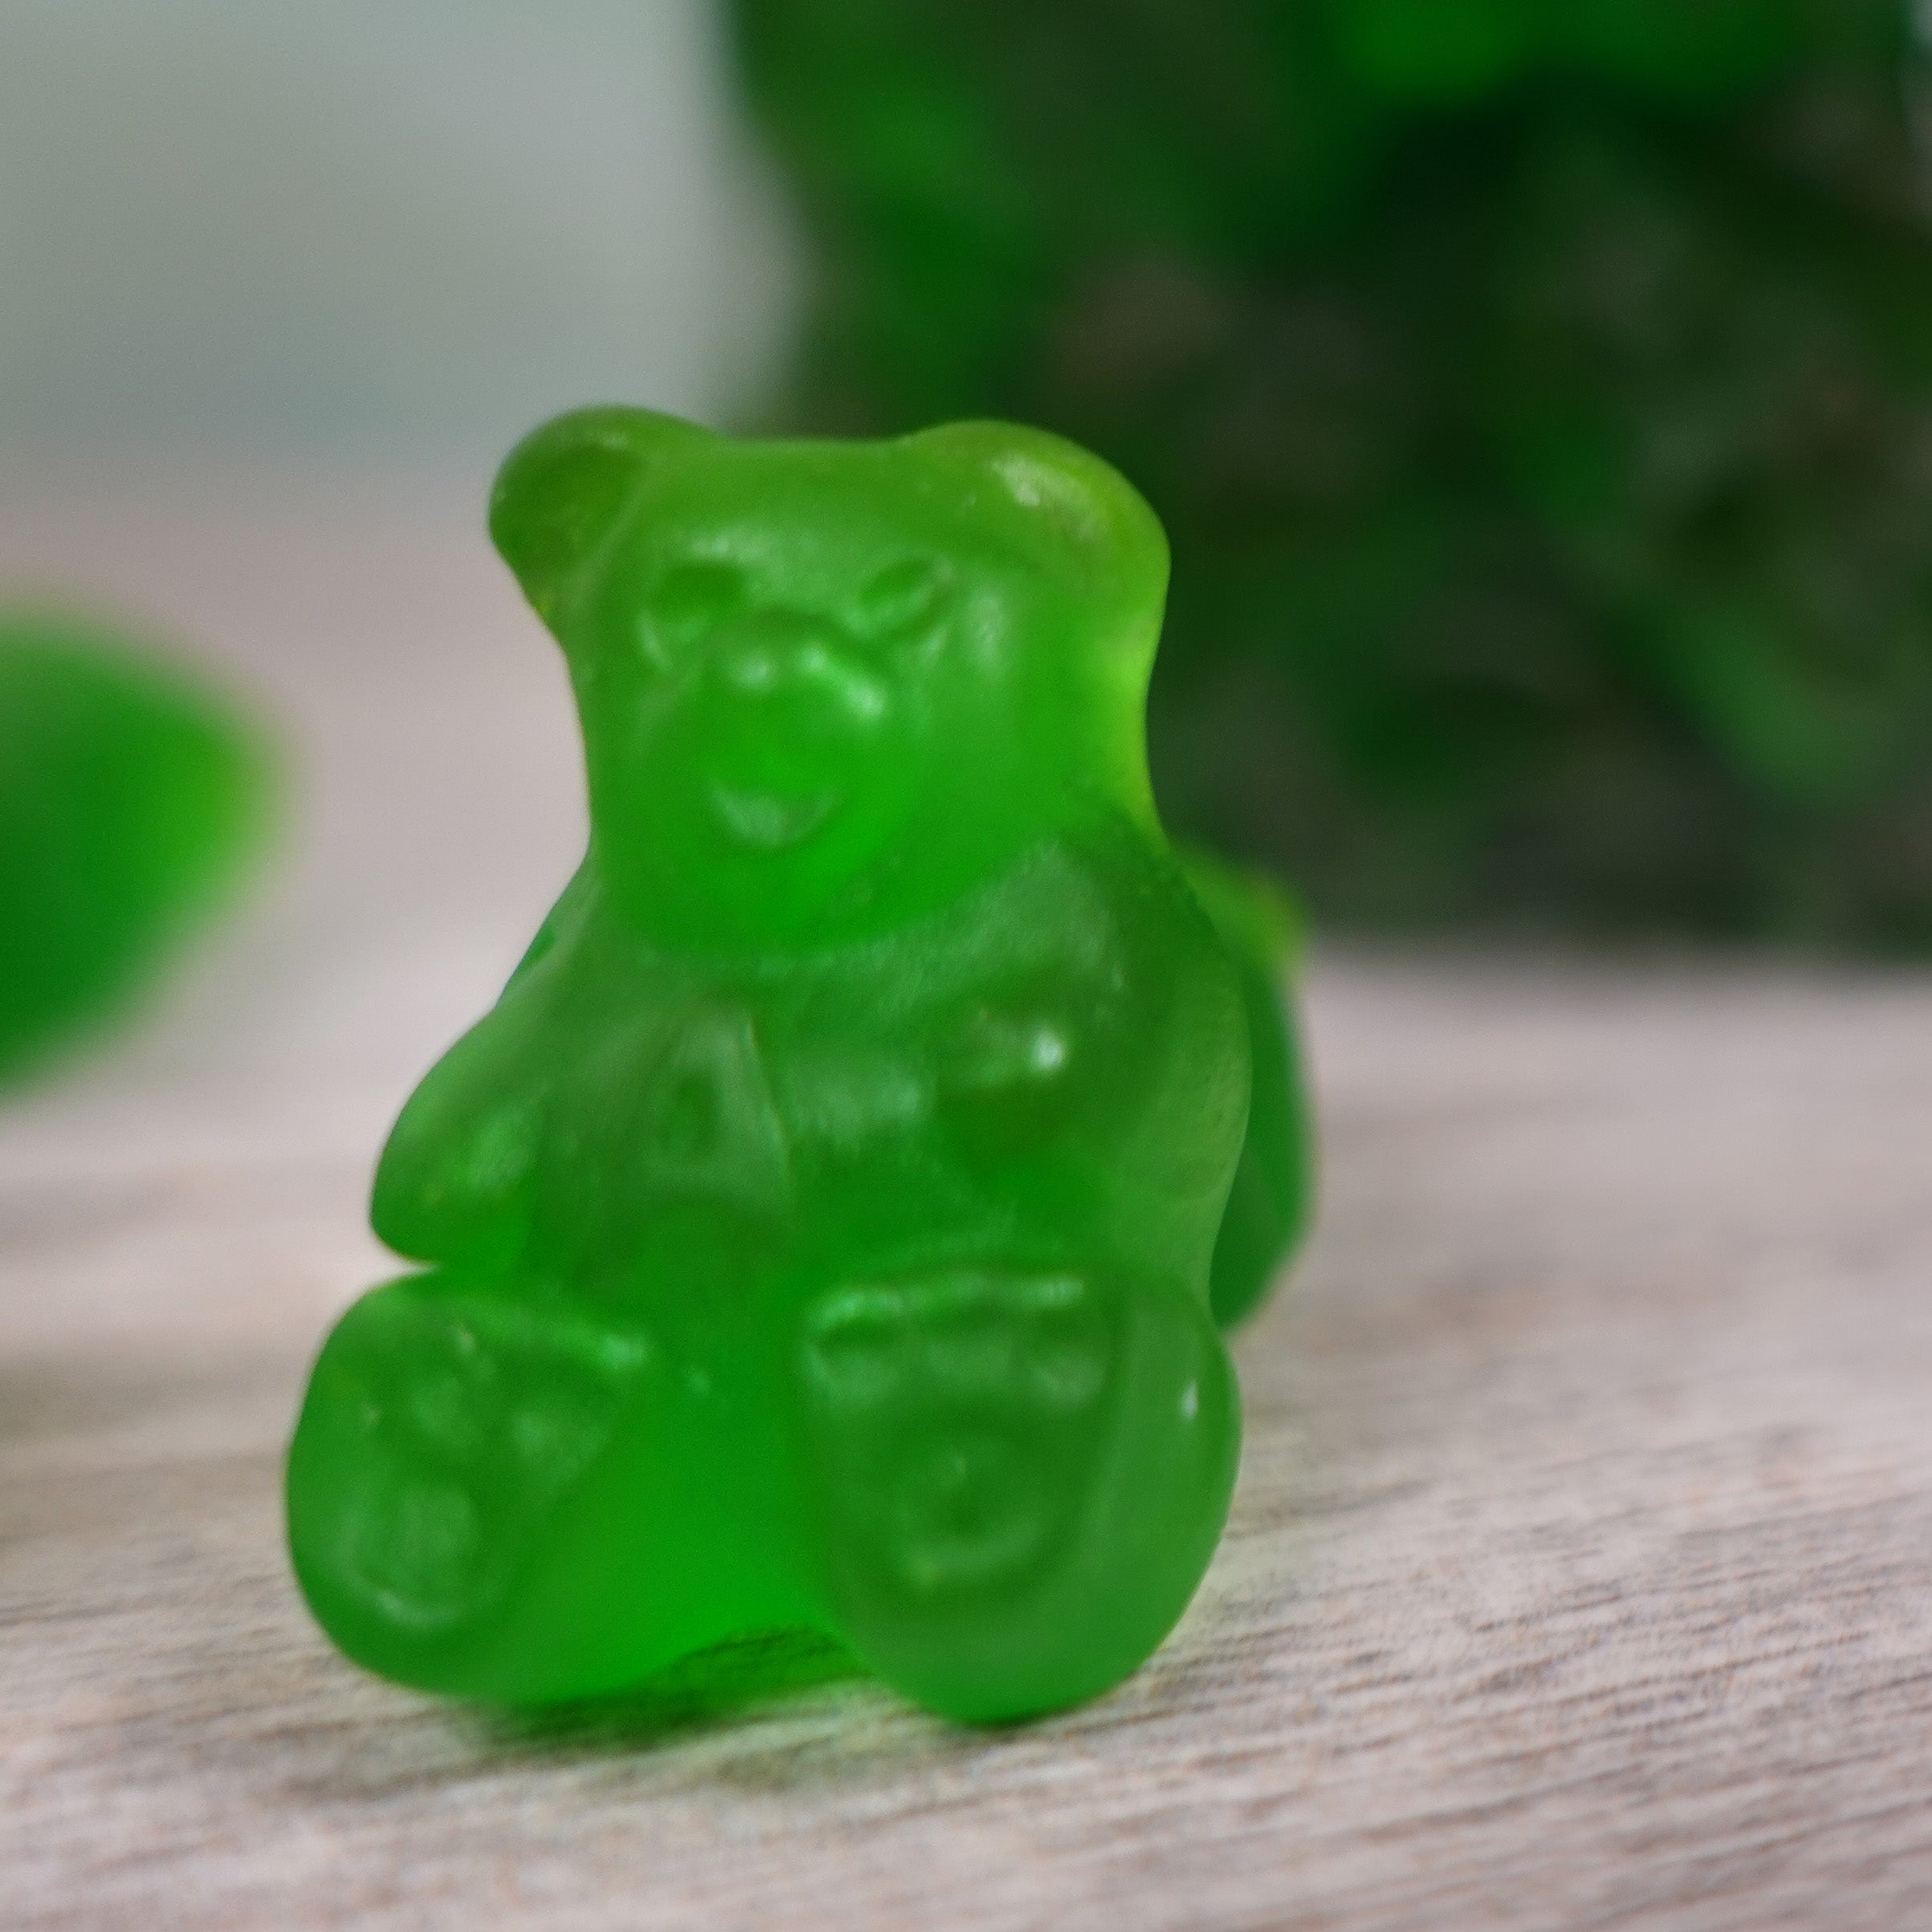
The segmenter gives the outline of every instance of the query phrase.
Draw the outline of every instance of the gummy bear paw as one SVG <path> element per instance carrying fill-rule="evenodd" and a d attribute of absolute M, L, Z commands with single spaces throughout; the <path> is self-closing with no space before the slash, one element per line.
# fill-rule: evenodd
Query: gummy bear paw
<path fill-rule="evenodd" d="M 970 1720 L 1003 1719 L 1055 1708 L 1093 1694 L 1138 1665 L 1166 1633 L 1197 1584 L 1224 1522 L 1239 1441 L 1232 1375 L 1204 1305 L 1178 1293 L 1128 1286 L 1103 1271 L 1043 1274 L 990 1267 L 829 1289 L 806 1308 L 794 1354 L 817 1576 L 835 1630 L 888 1680 L 932 1710 Z"/>
<path fill-rule="evenodd" d="M 420 1679 L 410 1661 L 458 1651 L 499 1615 L 553 1535 L 558 1515 L 604 1455 L 655 1356 L 648 1339 L 553 1308 L 535 1308 L 462 1290 L 434 1274 L 399 1282 L 363 1299 L 336 1329 L 317 1366 L 289 1460 L 290 1537 L 299 1576 L 317 1615 L 348 1650 L 390 1674 Z"/>
<path fill-rule="evenodd" d="M 1078 1278 L 961 1271 L 907 1283 L 839 1287 L 815 1302 L 804 1323 L 799 1365 L 810 1427 L 840 1499 L 842 1534 L 878 1583 L 917 1600 L 994 1586 L 1023 1572 L 1042 1555 L 1064 1511 L 1077 1499 L 1075 1468 L 1103 1412 L 1115 1341 L 1112 1298 Z"/>

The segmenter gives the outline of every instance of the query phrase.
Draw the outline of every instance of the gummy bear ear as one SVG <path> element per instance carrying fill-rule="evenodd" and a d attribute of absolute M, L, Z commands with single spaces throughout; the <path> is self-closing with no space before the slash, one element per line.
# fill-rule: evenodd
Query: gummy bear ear
<path fill-rule="evenodd" d="M 1157 630 L 1167 583 L 1168 551 L 1165 532 L 1145 498 L 1110 465 L 1072 442 L 1036 429 L 993 421 L 950 424 L 908 437 L 905 444 L 960 471 L 964 485 L 992 489 L 1023 514 L 1045 524 L 1090 580 L 1093 606 L 1104 628 L 1124 642 L 1123 630 L 1138 634 L 1150 620 Z"/>
<path fill-rule="evenodd" d="M 498 472 L 490 501 L 489 525 L 492 539 L 539 614 L 549 620 L 563 586 L 616 522 L 644 482 L 713 438 L 710 431 L 677 418 L 642 409 L 614 406 L 582 409 L 555 418 L 531 433 L 512 452 Z"/>
<path fill-rule="evenodd" d="M 1092 619 L 1079 661 L 1090 702 L 1081 706 L 1068 743 L 1121 800 L 1152 825 L 1157 824 L 1145 762 L 1145 714 L 1148 686 L 1162 623 L 1169 569 L 1169 546 L 1157 517 L 1138 492 L 1109 465 L 1077 445 L 1039 430 L 993 421 L 948 425 L 905 439 L 907 446 L 946 466 L 969 499 L 1007 506 L 1044 534 L 1076 576 L 1078 593 Z"/>

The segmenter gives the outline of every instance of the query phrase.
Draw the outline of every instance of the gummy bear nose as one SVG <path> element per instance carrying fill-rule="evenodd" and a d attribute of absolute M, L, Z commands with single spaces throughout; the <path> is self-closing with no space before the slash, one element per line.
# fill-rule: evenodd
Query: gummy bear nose
<path fill-rule="evenodd" d="M 824 621 L 806 613 L 769 609 L 757 612 L 730 628 L 716 643 L 714 673 L 733 698 L 752 703 L 783 700 L 829 702 L 857 722 L 869 722 L 884 715 L 888 694 L 879 678 L 858 659 L 848 641 Z"/>

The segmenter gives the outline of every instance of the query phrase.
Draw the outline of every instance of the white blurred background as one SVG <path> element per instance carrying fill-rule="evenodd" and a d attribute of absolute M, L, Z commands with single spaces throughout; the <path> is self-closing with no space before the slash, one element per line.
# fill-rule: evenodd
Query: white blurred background
<path fill-rule="evenodd" d="M 574 401 L 632 399 L 714 420 L 756 394 L 786 331 L 791 272 L 773 193 L 732 119 L 712 10 L 700 0 L 0 0 L 0 449 L 204 445 L 338 458 L 487 465 L 524 427 Z"/>
<path fill-rule="evenodd" d="M 703 0 L 0 0 L 0 603 L 50 600 L 98 612 L 236 689 L 281 744 L 291 795 L 279 853 L 250 900 L 170 982 L 142 1023 L 0 1109 L 0 1177 L 31 1196 L 50 1175 L 300 1157 L 328 1179 L 318 1221 L 354 1235 L 380 1136 L 416 1076 L 490 999 L 580 854 L 584 823 L 575 726 L 557 655 L 488 547 L 482 510 L 494 468 L 520 434 L 559 409 L 591 401 L 635 401 L 720 423 L 756 410 L 790 329 L 796 272 L 778 191 L 736 121 L 714 10 Z M 318 1292 L 339 1300 L 372 1265 L 360 1249 L 327 1270 Z"/>

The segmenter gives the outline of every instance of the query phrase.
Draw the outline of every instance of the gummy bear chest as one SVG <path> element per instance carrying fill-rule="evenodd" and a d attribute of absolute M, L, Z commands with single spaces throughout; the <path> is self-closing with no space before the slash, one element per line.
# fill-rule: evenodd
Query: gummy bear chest
<path fill-rule="evenodd" d="M 1089 873 L 1057 860 L 934 921 L 793 981 L 762 1015 L 771 1094 L 791 1149 L 803 1223 L 821 1239 L 867 1245 L 940 1244 L 974 1226 L 988 1239 L 1053 1195 L 1062 1215 L 1084 1186 L 1089 1194 L 1117 1178 L 1121 1150 L 1153 1097 L 1178 976 L 1161 950 L 1173 933 L 1135 930 L 1129 903 Z"/>
<path fill-rule="evenodd" d="M 1061 1220 L 1118 1178 L 1117 1149 L 1134 1132 L 1154 1080 L 1176 975 L 1161 921 L 1135 921 L 1133 902 L 1080 868 L 1057 860 L 914 928 L 834 954 L 737 967 L 652 962 L 641 967 L 563 1080 L 562 1173 L 579 1207 L 576 1229 L 601 1228 L 600 1263 L 616 1275 L 742 1289 L 746 1278 L 915 1249 L 977 1251 L 1043 1214 Z"/>

